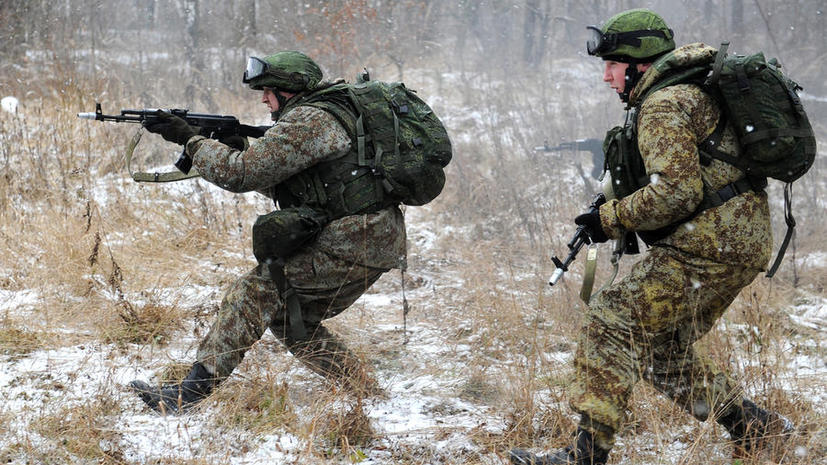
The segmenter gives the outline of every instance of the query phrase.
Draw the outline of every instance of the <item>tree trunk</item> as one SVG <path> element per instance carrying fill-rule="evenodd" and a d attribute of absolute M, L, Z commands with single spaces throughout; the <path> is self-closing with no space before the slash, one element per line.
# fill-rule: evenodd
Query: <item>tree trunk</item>
<path fill-rule="evenodd" d="M 531 66 L 535 64 L 535 53 L 536 33 L 538 18 L 538 0 L 527 0 L 525 8 L 525 12 L 526 12 L 523 29 L 524 33 L 523 38 L 523 62 L 528 65 Z"/>
<path fill-rule="evenodd" d="M 744 16 L 743 18 L 744 9 L 743 0 L 731 0 L 731 17 L 732 29 L 735 36 L 739 37 L 743 37 L 744 31 Z"/>

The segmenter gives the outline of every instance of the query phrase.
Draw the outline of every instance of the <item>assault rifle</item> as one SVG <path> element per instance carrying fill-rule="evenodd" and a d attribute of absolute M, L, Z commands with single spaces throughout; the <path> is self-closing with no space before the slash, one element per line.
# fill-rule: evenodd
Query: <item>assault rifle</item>
<path fill-rule="evenodd" d="M 598 139 L 591 138 L 589 139 L 578 139 L 574 141 L 565 141 L 555 146 L 549 146 L 547 141 L 541 146 L 534 147 L 534 151 L 554 152 L 571 151 L 588 151 L 592 153 L 593 169 L 591 174 L 593 178 L 598 179 L 602 173 L 604 166 L 603 142 Z"/>
<path fill-rule="evenodd" d="M 575 259 L 581 248 L 585 245 L 591 244 L 591 240 L 589 236 L 587 226 L 585 225 L 579 225 L 572 239 L 567 245 L 570 252 L 563 262 L 557 256 L 553 256 L 552 260 L 556 267 L 554 272 L 549 280 L 549 285 L 552 286 L 557 283 L 564 273 L 568 271 L 568 267 Z M 592 202 L 589 207 L 587 213 L 592 213 L 598 210 L 600 206 L 607 201 L 603 192 L 595 195 Z"/>
<path fill-rule="evenodd" d="M 220 140 L 235 136 L 260 138 L 271 126 L 253 126 L 241 124 L 235 116 L 198 113 L 193 113 L 186 109 L 144 109 L 140 110 L 134 109 L 122 109 L 119 115 L 106 115 L 102 113 L 101 104 L 97 102 L 95 112 L 85 112 L 77 114 L 78 118 L 102 121 L 137 123 L 144 125 L 151 124 L 158 121 L 158 112 L 163 111 L 185 119 L 188 124 L 197 128 L 200 135 L 211 139 Z M 184 150 L 175 165 L 178 169 L 185 174 L 189 173 L 192 165 L 192 161 Z"/>

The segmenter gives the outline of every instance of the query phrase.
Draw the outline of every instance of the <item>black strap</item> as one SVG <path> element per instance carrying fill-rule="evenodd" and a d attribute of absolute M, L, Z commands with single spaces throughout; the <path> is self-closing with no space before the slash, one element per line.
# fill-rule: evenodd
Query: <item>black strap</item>
<path fill-rule="evenodd" d="M 283 259 L 278 259 L 264 264 L 263 266 L 271 278 L 276 284 L 282 298 L 286 305 L 291 334 L 292 338 L 296 341 L 303 341 L 308 339 L 307 331 L 304 324 L 297 293 L 286 278 L 284 271 L 285 263 Z"/>
<path fill-rule="evenodd" d="M 721 110 L 718 122 L 712 134 L 699 144 L 699 151 L 701 164 L 708 167 L 714 158 L 720 159 L 732 164 L 739 159 L 729 154 L 723 152 L 718 149 L 720 146 L 727 123 L 725 112 Z"/>
<path fill-rule="evenodd" d="M 750 191 L 758 192 L 767 187 L 767 178 L 753 178 L 745 177 L 726 185 L 717 191 L 710 194 L 705 194 L 702 201 L 693 213 L 681 220 L 656 230 L 648 231 L 634 231 L 648 246 L 672 234 L 683 224 L 693 219 L 706 210 L 718 207 L 722 205 L 729 200 L 737 196 Z"/>
<path fill-rule="evenodd" d="M 752 179 L 748 177 L 744 177 L 732 183 L 726 185 L 717 191 L 707 196 L 705 196 L 700 206 L 696 212 L 696 214 L 704 210 L 717 207 L 722 205 L 729 200 L 737 196 L 750 191 L 760 191 L 767 187 L 767 178 Z"/>
<path fill-rule="evenodd" d="M 785 222 L 787 226 L 787 230 L 783 241 L 776 256 L 776 258 L 766 275 L 769 278 L 773 277 L 780 265 L 793 234 L 796 223 L 791 211 L 792 183 L 786 183 L 784 191 L 785 203 Z"/>

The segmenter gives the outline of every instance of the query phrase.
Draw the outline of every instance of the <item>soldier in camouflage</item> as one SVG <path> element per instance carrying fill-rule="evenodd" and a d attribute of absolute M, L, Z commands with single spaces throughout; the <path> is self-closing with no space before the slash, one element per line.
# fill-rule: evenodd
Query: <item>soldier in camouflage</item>
<path fill-rule="evenodd" d="M 595 36 L 587 44 L 589 54 L 604 58 L 604 81 L 617 92 L 629 111 L 626 126 L 608 132 L 606 144 L 613 197 L 595 212 L 578 216 L 574 223 L 587 226 L 593 242 L 622 238 L 627 231 L 634 231 L 650 246 L 647 256 L 634 265 L 628 276 L 595 295 L 589 305 L 574 361 L 575 379 L 569 390 L 571 406 L 581 417 L 573 445 L 550 455 L 538 456 L 517 448 L 510 453 L 514 464 L 606 464 L 616 431 L 620 431 L 633 387 L 642 378 L 700 421 L 713 418 L 727 429 L 735 446 L 734 455 L 743 457 L 757 452 L 766 436 L 790 433 L 791 424 L 780 415 L 763 410 L 744 397 L 744 393 L 726 373 L 693 349 L 693 344 L 713 327 L 737 295 L 768 265 L 772 244 L 768 203 L 763 184 L 757 181 L 744 186 L 745 173 L 722 161 L 701 162 L 698 145 L 714 131 L 722 113 L 714 99 L 695 84 L 679 84 L 648 92 L 661 78 L 666 63 L 677 68 L 714 59 L 715 50 L 698 43 L 674 49 L 673 33 L 660 16 L 646 9 L 634 9 L 617 14 L 600 27 L 590 27 Z M 731 127 L 726 125 L 720 149 L 737 156 L 740 151 Z M 640 165 L 641 173 L 623 173 L 624 167 Z"/>
<path fill-rule="evenodd" d="M 406 243 L 404 217 L 396 204 L 383 199 L 375 189 L 379 182 L 350 166 L 345 169 L 366 182 L 357 189 L 341 182 L 319 182 L 319 176 L 336 166 L 348 164 L 355 155 L 357 137 L 349 131 L 356 114 L 348 107 L 334 114 L 317 105 L 308 105 L 314 94 L 332 84 L 322 81 L 322 72 L 315 62 L 301 52 L 285 51 L 260 59 L 250 57 L 243 81 L 262 93 L 262 102 L 267 105 L 276 124 L 251 143 L 231 141 L 236 147 L 198 135 L 183 119 L 164 114 L 161 122 L 146 129 L 184 146 L 200 176 L 219 187 L 237 193 L 256 191 L 273 198 L 281 209 L 275 212 L 277 222 L 285 218 L 298 218 L 299 234 L 307 234 L 302 241 L 275 257 L 255 251 L 260 264 L 237 280 L 223 297 L 216 320 L 197 350 L 196 360 L 188 376 L 180 384 L 159 388 L 137 380 L 130 385 L 151 408 L 161 412 L 180 412 L 203 399 L 236 368 L 250 348 L 268 328 L 306 366 L 334 382 L 364 395 L 382 392 L 354 354 L 321 324 L 323 320 L 337 315 L 354 303 L 385 271 L 404 266 Z M 295 238 L 288 223 L 285 237 L 254 238 L 258 243 L 281 249 Z M 359 205 L 348 209 L 341 205 Z"/>

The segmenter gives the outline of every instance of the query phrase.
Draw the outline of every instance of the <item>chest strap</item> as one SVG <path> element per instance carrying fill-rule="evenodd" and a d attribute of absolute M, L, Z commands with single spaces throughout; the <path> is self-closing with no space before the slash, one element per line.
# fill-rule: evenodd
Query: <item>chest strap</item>
<path fill-rule="evenodd" d="M 726 185 L 717 191 L 704 196 L 704 198 L 693 216 L 698 214 L 707 209 L 714 208 L 722 205 L 729 200 L 744 193 L 752 191 L 758 192 L 766 188 L 768 184 L 766 178 L 752 179 L 745 177 Z"/>
<path fill-rule="evenodd" d="M 681 225 L 692 220 L 705 210 L 718 207 L 736 196 L 752 191 L 758 192 L 766 188 L 767 184 L 766 178 L 751 179 L 749 177 L 745 177 L 724 186 L 720 189 L 711 193 L 705 193 L 702 201 L 693 213 L 686 217 L 674 223 L 656 230 L 646 231 L 636 231 L 637 235 L 648 245 L 651 245 L 674 233 Z"/>

